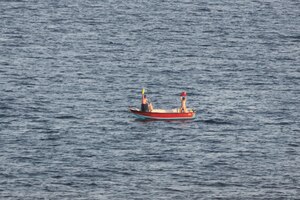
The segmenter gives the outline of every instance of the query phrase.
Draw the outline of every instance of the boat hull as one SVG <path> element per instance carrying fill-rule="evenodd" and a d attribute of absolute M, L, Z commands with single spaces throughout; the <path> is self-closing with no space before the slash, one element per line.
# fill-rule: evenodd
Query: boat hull
<path fill-rule="evenodd" d="M 137 109 L 131 108 L 129 108 L 130 112 L 134 114 L 134 116 L 140 119 L 146 119 L 165 120 L 186 120 L 195 119 L 196 116 L 196 112 L 192 111 L 186 113 L 168 112 L 163 112 L 165 113 L 159 112 L 143 112 Z"/>

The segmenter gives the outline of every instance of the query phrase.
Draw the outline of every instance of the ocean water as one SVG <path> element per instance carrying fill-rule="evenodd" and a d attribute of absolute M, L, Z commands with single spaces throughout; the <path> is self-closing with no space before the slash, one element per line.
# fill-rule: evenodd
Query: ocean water
<path fill-rule="evenodd" d="M 63 1 L 1 0 L 0 5 L 0 199 L 163 199 L 300 199 L 300 4 L 298 0 L 246 1 L 239 0 L 195 1 L 191 0 L 133 1 L 102 0 Z M 140 107 L 142 87 L 156 108 L 176 108 L 180 106 L 179 94 L 183 91 L 188 92 L 187 106 L 197 110 L 197 118 L 192 121 L 138 121 L 128 111 L 129 106 Z"/>

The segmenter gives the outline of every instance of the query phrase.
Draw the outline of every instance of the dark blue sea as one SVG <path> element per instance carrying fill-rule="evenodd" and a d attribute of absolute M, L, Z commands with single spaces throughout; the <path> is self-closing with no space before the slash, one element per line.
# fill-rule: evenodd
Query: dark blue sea
<path fill-rule="evenodd" d="M 59 1 L 45 0 L 0 0 L 0 199 L 16 200 L 55 199 L 106 200 L 229 199 L 300 199 L 300 2 L 296 0 L 215 0 L 130 0 L 126 1 L 116 0 L 63 0 Z M 135 119 L 128 111 L 129 106 L 140 107 L 142 88 L 146 88 L 146 93 L 156 108 L 171 109 L 180 107 L 180 92 L 187 91 L 187 107 L 197 110 L 197 118 L 192 121 L 143 121 Z"/>

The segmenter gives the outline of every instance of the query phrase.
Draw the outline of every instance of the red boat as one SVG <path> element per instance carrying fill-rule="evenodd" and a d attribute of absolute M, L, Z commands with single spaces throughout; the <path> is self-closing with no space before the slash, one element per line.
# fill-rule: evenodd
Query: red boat
<path fill-rule="evenodd" d="M 134 114 L 134 116 L 140 119 L 146 119 L 165 120 L 186 120 L 195 119 L 196 115 L 196 112 L 192 110 L 190 110 L 187 112 L 186 113 L 178 112 L 178 109 L 169 110 L 157 109 L 152 110 L 154 111 L 148 112 L 143 112 L 136 108 L 129 108 L 130 112 Z"/>

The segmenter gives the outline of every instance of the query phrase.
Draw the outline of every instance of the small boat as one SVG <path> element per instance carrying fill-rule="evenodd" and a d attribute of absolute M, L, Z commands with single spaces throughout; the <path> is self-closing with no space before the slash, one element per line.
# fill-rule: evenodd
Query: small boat
<path fill-rule="evenodd" d="M 179 112 L 179 109 L 166 110 L 160 109 L 155 109 L 150 112 L 143 112 L 137 108 L 129 108 L 130 112 L 134 114 L 134 116 L 140 119 L 146 119 L 165 120 L 188 120 L 195 119 L 196 115 L 196 111 L 191 110 L 187 110 L 189 111 L 185 113 Z"/>

